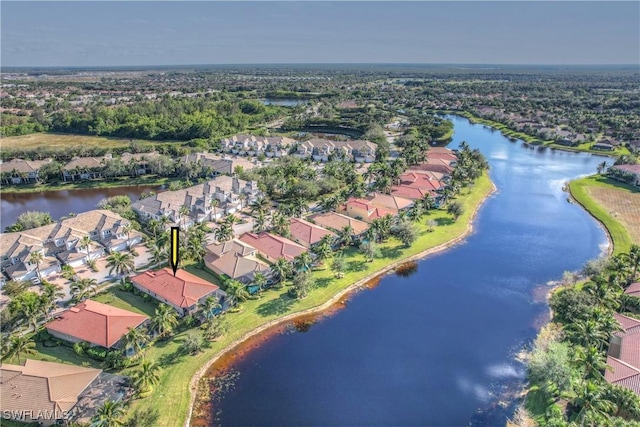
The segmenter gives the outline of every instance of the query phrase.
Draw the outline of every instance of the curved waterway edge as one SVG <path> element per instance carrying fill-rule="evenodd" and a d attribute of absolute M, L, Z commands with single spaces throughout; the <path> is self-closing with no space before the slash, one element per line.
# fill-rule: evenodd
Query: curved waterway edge
<path fill-rule="evenodd" d="M 210 359 L 194 374 L 189 384 L 190 396 L 189 411 L 184 426 L 189 427 L 191 423 L 194 406 L 198 400 L 197 394 L 199 381 L 208 371 L 217 369 L 216 363 L 222 360 L 233 351 L 247 353 L 239 348 L 253 339 L 258 339 L 262 336 L 267 338 L 277 331 L 287 323 L 312 315 L 327 314 L 336 310 L 338 305 L 343 306 L 344 299 L 364 287 L 375 279 L 392 271 L 406 264 L 443 251 L 464 241 L 473 231 L 473 225 L 478 212 L 486 200 L 498 190 L 492 180 L 489 190 L 477 204 L 470 216 L 465 230 L 459 235 L 441 244 L 428 249 L 422 252 L 394 262 L 356 282 L 343 289 L 321 305 L 284 316 L 266 323 L 248 332 L 219 351 L 215 356 Z M 225 360 L 223 365 L 228 365 L 229 361 Z"/>

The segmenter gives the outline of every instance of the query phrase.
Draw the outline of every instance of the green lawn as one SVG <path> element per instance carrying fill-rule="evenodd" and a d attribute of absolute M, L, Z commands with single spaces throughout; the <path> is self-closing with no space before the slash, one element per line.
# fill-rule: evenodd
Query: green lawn
<path fill-rule="evenodd" d="M 190 398 L 189 383 L 196 371 L 221 350 L 250 331 L 284 315 L 302 311 L 321 305 L 343 289 L 394 262 L 411 256 L 444 243 L 464 233 L 473 210 L 492 189 L 492 183 L 486 175 L 478 180 L 470 193 L 458 197 L 466 212 L 455 222 L 443 211 L 437 211 L 424 218 L 419 226 L 420 230 L 420 237 L 410 248 L 406 248 L 399 242 L 393 238 L 380 246 L 384 257 L 370 263 L 366 262 L 362 255 L 353 250 L 348 253 L 347 260 L 348 271 L 343 279 L 335 279 L 329 269 L 315 271 L 313 276 L 316 281 L 315 288 L 306 299 L 299 301 L 289 298 L 285 289 L 275 289 L 265 292 L 260 298 L 243 303 L 243 312 L 226 314 L 231 326 L 231 332 L 217 342 L 212 343 L 206 350 L 195 356 L 182 354 L 179 347 L 188 332 L 180 333 L 172 339 L 153 346 L 146 353 L 146 358 L 158 361 L 164 368 L 161 374 L 160 383 L 151 397 L 133 402 L 131 413 L 137 410 L 156 410 L 161 414 L 157 422 L 157 426 L 183 426 L 189 408 Z M 440 223 L 433 232 L 428 232 L 426 224 L 427 219 L 434 219 Z M 208 273 L 189 266 L 189 271 L 202 277 L 207 277 Z"/>
<path fill-rule="evenodd" d="M 613 189 L 625 191 L 631 194 L 640 192 L 640 189 L 625 184 L 599 175 L 592 176 L 572 181 L 569 185 L 570 191 L 572 195 L 590 214 L 603 223 L 612 238 L 614 247 L 614 254 L 628 252 L 633 241 L 630 234 L 623 224 L 609 214 L 608 209 L 597 202 L 590 197 L 587 191 L 588 187 L 593 186 Z"/>
<path fill-rule="evenodd" d="M 99 294 L 93 300 L 119 308 L 142 314 L 151 317 L 154 315 L 157 304 L 156 300 L 150 297 L 146 300 L 142 297 L 129 292 L 122 291 L 118 287 L 114 286 Z"/>

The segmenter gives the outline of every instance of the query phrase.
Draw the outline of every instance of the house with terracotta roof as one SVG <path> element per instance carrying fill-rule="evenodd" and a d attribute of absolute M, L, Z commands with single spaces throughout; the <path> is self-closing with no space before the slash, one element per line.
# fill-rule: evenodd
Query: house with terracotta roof
<path fill-rule="evenodd" d="M 454 168 L 455 161 L 445 159 L 437 158 L 427 158 L 427 160 L 417 165 L 412 166 L 411 169 L 413 170 L 430 171 L 450 175 Z"/>
<path fill-rule="evenodd" d="M 291 218 L 289 228 L 291 240 L 307 248 L 310 248 L 321 241 L 324 236 L 330 236 L 334 237 L 336 234 L 308 221 L 298 218 Z"/>
<path fill-rule="evenodd" d="M 352 218 L 351 217 L 334 212 L 328 212 L 320 214 L 316 214 L 308 217 L 308 219 L 325 228 L 338 232 L 348 226 L 352 228 L 356 236 L 359 236 L 366 232 L 369 226 L 366 222 Z"/>
<path fill-rule="evenodd" d="M 623 164 L 619 165 L 615 165 L 609 168 L 609 175 L 615 179 L 625 182 L 629 183 L 636 186 L 640 186 L 640 164 Z"/>
<path fill-rule="evenodd" d="M 441 180 L 436 179 L 431 175 L 420 170 L 409 170 L 401 175 L 399 178 L 399 185 L 410 187 L 419 188 L 428 191 L 435 192 L 443 188 L 445 185 Z"/>
<path fill-rule="evenodd" d="M 456 166 L 458 158 L 455 152 L 445 147 L 430 147 L 426 154 L 427 159 L 441 159 L 449 161 L 451 166 Z"/>
<path fill-rule="evenodd" d="M 385 208 L 374 205 L 365 199 L 355 198 L 350 198 L 345 204 L 343 210 L 347 216 L 370 223 L 377 219 L 385 217 L 387 215 L 395 216 L 399 213 L 396 209 Z"/>
<path fill-rule="evenodd" d="M 55 425 L 56 421 L 68 419 L 77 412 L 75 407 L 81 395 L 97 382 L 102 370 L 58 363 L 27 359 L 23 365 L 15 365 L 4 363 L 0 366 L 0 406 L 2 410 L 4 419 L 11 419 L 24 422 L 37 422 L 45 426 Z"/>
<path fill-rule="evenodd" d="M 402 185 L 391 186 L 391 195 L 413 200 L 421 200 L 428 195 L 434 197 L 438 194 L 435 191 L 414 187 Z"/>
<path fill-rule="evenodd" d="M 0 172 L 3 184 L 14 184 L 33 183 L 38 181 L 39 177 L 39 171 L 42 166 L 51 162 L 53 159 L 37 160 L 13 159 L 7 162 L 0 162 Z"/>
<path fill-rule="evenodd" d="M 208 252 L 204 259 L 206 267 L 221 276 L 226 276 L 239 281 L 245 284 L 249 284 L 254 280 L 255 274 L 259 272 L 267 276 L 270 270 L 268 265 L 257 258 L 257 253 L 256 249 L 236 239 L 230 241 L 208 245 L 206 248 Z"/>
<path fill-rule="evenodd" d="M 143 315 L 90 300 L 86 300 L 62 313 L 53 320 L 45 325 L 48 332 L 57 338 L 74 343 L 79 342 L 85 342 L 95 346 L 107 348 L 120 348 L 122 339 L 130 330 L 142 326 L 149 318 Z"/>
<path fill-rule="evenodd" d="M 611 338 L 607 360 L 607 364 L 614 369 L 605 371 L 605 379 L 609 382 L 630 389 L 640 396 L 640 320 L 616 313 L 613 315 L 621 327 L 621 331 L 615 332 Z"/>
<path fill-rule="evenodd" d="M 632 284 L 626 288 L 625 293 L 626 294 L 631 296 L 640 297 L 640 282 L 632 283 Z"/>
<path fill-rule="evenodd" d="M 398 211 L 405 211 L 409 209 L 414 205 L 414 201 L 410 199 L 397 196 L 374 192 L 366 197 L 365 199 L 369 201 L 370 204 L 377 206 Z"/>
<path fill-rule="evenodd" d="M 200 304 L 210 296 L 216 298 L 220 305 L 225 306 L 226 294 L 218 285 L 209 282 L 182 269 L 177 269 L 175 277 L 171 268 L 165 268 L 155 271 L 147 271 L 132 277 L 130 279 L 134 287 L 150 295 L 154 298 L 173 307 L 181 317 L 197 312 L 200 308 Z"/>
<path fill-rule="evenodd" d="M 304 252 L 307 252 L 307 248 L 286 238 L 266 232 L 257 234 L 248 232 L 241 235 L 239 240 L 257 249 L 261 255 L 269 262 L 276 262 L 279 258 L 283 258 L 291 262 L 297 256 Z"/>

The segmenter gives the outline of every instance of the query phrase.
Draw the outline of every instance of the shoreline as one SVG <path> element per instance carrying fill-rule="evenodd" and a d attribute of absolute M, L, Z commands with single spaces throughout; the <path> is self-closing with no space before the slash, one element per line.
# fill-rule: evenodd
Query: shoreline
<path fill-rule="evenodd" d="M 62 191 L 96 190 L 105 189 L 111 189 L 131 187 L 158 187 L 167 186 L 172 182 L 181 180 L 178 178 L 160 177 L 162 178 L 152 178 L 148 179 L 134 178 L 121 182 L 113 181 L 92 181 L 88 180 L 82 181 L 68 181 L 68 187 L 64 182 L 62 185 L 58 184 L 50 187 L 42 188 L 33 187 L 33 184 L 17 185 L 10 185 L 12 186 L 2 185 L 0 188 L 0 195 L 10 195 L 33 194 Z"/>
<path fill-rule="evenodd" d="M 479 202 L 471 213 L 465 230 L 459 235 L 445 242 L 416 254 L 394 262 L 372 273 L 343 289 L 334 295 L 328 300 L 318 306 L 297 312 L 288 314 L 284 316 L 270 321 L 246 333 L 223 348 L 196 371 L 189 384 L 190 398 L 188 414 L 183 427 L 190 427 L 194 406 L 197 401 L 197 394 L 199 381 L 217 362 L 232 351 L 251 339 L 256 337 L 272 328 L 276 327 L 300 317 L 319 314 L 330 309 L 344 298 L 359 290 L 378 277 L 385 275 L 406 263 L 419 260 L 433 254 L 438 253 L 458 244 L 471 235 L 474 229 L 473 224 L 480 209 L 484 204 L 486 200 L 498 191 L 492 180 L 490 190 Z"/>

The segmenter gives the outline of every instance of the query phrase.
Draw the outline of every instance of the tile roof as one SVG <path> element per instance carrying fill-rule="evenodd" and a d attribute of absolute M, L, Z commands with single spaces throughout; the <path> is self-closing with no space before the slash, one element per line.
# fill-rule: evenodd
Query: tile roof
<path fill-rule="evenodd" d="M 186 308 L 191 307 L 204 297 L 214 292 L 219 291 L 219 286 L 209 282 L 182 269 L 178 269 L 175 276 L 170 268 L 164 268 L 157 271 L 147 271 L 138 275 L 131 277 L 131 281 L 138 286 L 148 290 L 170 302 L 172 304 L 179 307 Z"/>
<path fill-rule="evenodd" d="M 611 167 L 615 169 L 634 174 L 640 174 L 640 164 L 625 164 L 621 165 L 617 165 Z"/>
<path fill-rule="evenodd" d="M 627 316 L 618 313 L 614 313 L 614 317 L 616 321 L 620 324 L 623 330 L 620 332 L 616 333 L 616 335 L 627 335 L 633 333 L 640 332 L 640 320 Z"/>
<path fill-rule="evenodd" d="M 335 236 L 333 232 L 327 230 L 317 225 L 302 219 L 296 218 L 290 218 L 290 234 L 292 239 L 307 247 L 317 243 L 326 235 Z"/>
<path fill-rule="evenodd" d="M 291 262 L 294 258 L 302 253 L 307 251 L 307 249 L 300 245 L 290 240 L 270 233 L 264 232 L 257 234 L 247 232 L 240 236 L 239 240 L 246 243 L 255 248 L 270 259 L 275 259 L 284 258 Z"/>
<path fill-rule="evenodd" d="M 33 416 L 44 411 L 54 411 L 62 418 L 62 411 L 70 411 L 76 404 L 79 396 L 100 374 L 102 370 L 71 365 L 27 359 L 24 366 L 4 363 L 0 366 L 0 407 L 5 411 L 23 411 L 34 414 Z"/>
<path fill-rule="evenodd" d="M 426 174 L 420 173 L 420 171 L 409 171 L 399 176 L 400 185 L 411 187 L 421 188 L 421 189 L 434 191 L 439 189 L 445 185 L 441 182 L 434 179 Z"/>
<path fill-rule="evenodd" d="M 308 217 L 309 219 L 314 221 L 318 225 L 338 231 L 342 230 L 345 226 L 351 226 L 353 229 L 355 234 L 359 235 L 365 232 L 369 228 L 369 224 L 363 221 L 359 220 L 334 212 L 328 212 L 326 213 L 318 214 Z"/>
<path fill-rule="evenodd" d="M 257 250 L 241 241 L 235 239 L 224 243 L 214 244 L 207 246 L 208 255 L 204 259 L 206 265 L 215 272 L 223 274 L 235 279 L 251 276 L 254 272 L 266 272 L 270 268 L 264 263 L 252 256 Z"/>
<path fill-rule="evenodd" d="M 397 210 L 401 210 L 409 207 L 414 204 L 413 200 L 396 196 L 379 193 L 374 193 L 366 198 L 372 205 L 380 206 L 384 208 L 392 209 Z"/>
<path fill-rule="evenodd" d="M 345 205 L 347 208 L 351 207 L 364 210 L 368 212 L 368 216 L 367 219 L 374 219 L 381 218 L 387 215 L 395 216 L 397 214 L 397 210 L 394 209 L 384 208 L 374 205 L 365 199 L 354 198 L 350 198 Z"/>
<path fill-rule="evenodd" d="M 103 162 L 106 158 L 84 157 L 76 157 L 63 166 L 63 170 L 71 171 L 77 167 L 82 169 L 83 168 L 100 168 L 104 166 Z"/>
<path fill-rule="evenodd" d="M 392 195 L 404 197 L 410 199 L 422 199 L 428 194 L 435 196 L 436 193 L 432 190 L 428 190 L 419 188 L 402 185 L 396 186 L 391 186 L 391 193 Z"/>
<path fill-rule="evenodd" d="M 640 297 L 640 282 L 635 282 L 637 283 L 633 283 L 625 290 L 625 294 L 629 294 L 628 295 Z"/>
<path fill-rule="evenodd" d="M 43 165 L 51 162 L 51 159 L 39 160 L 31 161 L 33 160 L 19 159 L 12 159 L 11 161 L 5 162 L 0 163 L 0 171 L 5 172 L 11 172 L 14 170 L 20 173 L 25 173 L 34 172 L 40 169 Z"/>
<path fill-rule="evenodd" d="M 45 325 L 47 330 L 62 333 L 93 344 L 108 348 L 113 346 L 128 332 L 129 328 L 136 328 L 148 319 L 146 316 L 104 304 L 92 300 L 88 300 L 75 306 L 64 312 L 55 319 Z"/>

